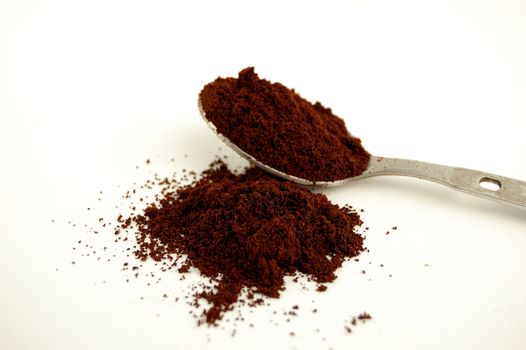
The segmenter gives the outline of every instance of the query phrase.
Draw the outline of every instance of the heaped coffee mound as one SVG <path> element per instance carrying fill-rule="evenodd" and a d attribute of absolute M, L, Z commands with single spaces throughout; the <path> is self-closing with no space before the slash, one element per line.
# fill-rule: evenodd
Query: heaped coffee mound
<path fill-rule="evenodd" d="M 205 86 L 200 94 L 200 102 L 207 119 L 215 125 L 217 130 L 244 151 L 263 163 L 283 172 L 314 182 L 319 181 L 334 181 L 362 174 L 368 166 L 370 155 L 362 146 L 359 139 L 350 135 L 343 120 L 333 114 L 331 110 L 318 102 L 313 104 L 304 99 L 294 91 L 279 83 L 272 83 L 258 77 L 253 68 L 246 68 L 240 72 L 238 78 L 220 78 Z"/>
<path fill-rule="evenodd" d="M 166 191 L 140 214 L 127 219 L 121 218 L 120 228 L 136 230 L 137 246 L 135 253 L 141 260 L 151 258 L 157 261 L 176 259 L 185 259 L 180 271 L 184 272 L 194 267 L 211 280 L 213 287 L 204 290 L 195 297 L 209 301 L 209 307 L 205 310 L 202 320 L 215 325 L 243 294 L 252 306 L 263 302 L 256 294 L 277 298 L 284 287 L 284 276 L 302 272 L 319 284 L 335 280 L 335 271 L 345 259 L 358 255 L 363 249 L 363 237 L 355 231 L 362 223 L 358 214 L 348 207 L 342 208 L 333 204 L 322 194 L 317 194 L 297 185 L 276 179 L 256 168 L 251 168 L 240 174 L 234 174 L 219 160 L 202 174 L 202 178 L 190 185 Z"/>

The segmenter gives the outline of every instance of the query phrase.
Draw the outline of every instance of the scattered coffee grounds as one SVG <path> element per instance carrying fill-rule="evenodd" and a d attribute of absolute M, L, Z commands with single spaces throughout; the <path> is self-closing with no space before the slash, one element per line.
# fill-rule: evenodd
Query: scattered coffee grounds
<path fill-rule="evenodd" d="M 359 320 L 362 324 L 363 323 L 372 319 L 372 317 L 369 313 L 365 312 L 353 317 L 351 319 L 345 322 L 344 327 L 347 333 L 352 333 L 352 327 L 356 326 Z"/>
<path fill-rule="evenodd" d="M 220 78 L 205 86 L 200 94 L 200 102 L 207 119 L 215 125 L 218 132 L 226 137 L 244 151 L 263 163 L 283 172 L 314 182 L 319 181 L 333 181 L 359 175 L 367 168 L 370 155 L 362 146 L 359 139 L 350 135 L 346 128 L 343 120 L 333 114 L 331 110 L 318 102 L 313 104 L 304 99 L 294 91 L 279 83 L 273 83 L 259 78 L 252 67 L 242 70 L 237 78 Z"/>
<path fill-rule="evenodd" d="M 335 280 L 335 270 L 347 259 L 358 255 L 363 249 L 363 237 L 355 231 L 362 223 L 358 214 L 349 207 L 339 207 L 333 204 L 322 194 L 317 194 L 295 184 L 274 178 L 257 168 L 250 168 L 240 174 L 234 174 L 220 161 L 216 161 L 203 173 L 201 178 L 188 185 L 164 190 L 155 201 L 138 214 L 127 218 L 119 217 L 120 226 L 114 232 L 120 236 L 123 230 L 136 231 L 137 244 L 134 255 L 143 260 L 151 258 L 156 261 L 162 261 L 184 273 L 194 268 L 211 281 L 202 285 L 202 290 L 196 292 L 193 306 L 199 307 L 203 299 L 207 302 L 200 321 L 215 325 L 238 301 L 253 306 L 264 304 L 263 296 L 277 298 L 285 287 L 284 277 L 299 272 L 320 285 Z M 298 307 L 294 306 L 292 311 L 297 312 Z"/>
<path fill-rule="evenodd" d="M 362 312 L 364 313 L 359 314 L 357 318 L 359 320 L 365 322 L 367 320 L 368 320 L 372 319 L 371 315 L 366 312 Z"/>

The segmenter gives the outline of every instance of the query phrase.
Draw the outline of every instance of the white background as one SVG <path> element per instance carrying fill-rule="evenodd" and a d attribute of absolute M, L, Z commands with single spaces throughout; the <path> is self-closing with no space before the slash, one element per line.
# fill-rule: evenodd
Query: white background
<path fill-rule="evenodd" d="M 186 305 L 171 299 L 185 292 L 176 272 L 163 275 L 162 284 L 148 287 L 143 282 L 125 283 L 121 268 L 122 253 L 112 245 L 112 230 L 100 230 L 99 235 L 88 234 L 83 226 L 96 227 L 98 217 L 115 218 L 120 197 L 133 183 L 147 178 L 154 169 L 164 176 L 185 168 L 201 171 L 219 151 L 220 143 L 199 117 L 195 99 L 203 85 L 219 76 L 233 76 L 245 66 L 255 66 L 260 76 L 292 87 L 309 100 L 318 100 L 333 109 L 372 154 L 415 159 L 477 169 L 526 180 L 526 3 L 522 1 L 366 1 L 317 3 L 265 1 L 257 5 L 227 1 L 54 1 L 0 0 L 0 349 L 186 349 L 190 348 L 363 349 L 526 349 L 526 211 L 462 194 L 436 184 L 405 178 L 374 178 L 325 192 L 333 202 L 365 209 L 369 253 L 339 270 L 337 279 L 324 294 L 304 290 L 289 281 L 281 299 L 245 315 L 247 320 L 237 325 L 237 336 L 231 337 L 231 324 L 211 329 L 196 326 Z M 71 250 L 78 240 L 98 246 L 105 244 L 117 257 L 105 263 Z M 373 320 L 345 334 L 344 321 L 364 310 L 372 314 Z M 280 312 L 300 304 L 300 316 L 286 323 Z M 142 167 L 146 158 L 152 158 L 151 168 Z M 316 316 L 310 312 L 313 304 L 320 310 Z M 239 162 L 231 152 L 225 151 L 234 163 Z M 396 224 L 399 230 L 384 233 Z M 160 297 L 167 291 L 170 301 Z"/>

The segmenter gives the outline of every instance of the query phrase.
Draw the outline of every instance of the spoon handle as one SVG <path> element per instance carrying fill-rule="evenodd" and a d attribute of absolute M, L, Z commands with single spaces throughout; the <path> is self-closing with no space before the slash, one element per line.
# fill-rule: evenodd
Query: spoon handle
<path fill-rule="evenodd" d="M 516 205 L 522 207 L 526 207 L 526 182 L 502 176 L 464 168 L 453 167 L 411 160 L 381 157 L 372 156 L 368 168 L 360 177 L 366 177 L 384 175 L 393 175 L 414 177 L 442 184 L 457 190 L 485 198 L 492 199 Z"/>

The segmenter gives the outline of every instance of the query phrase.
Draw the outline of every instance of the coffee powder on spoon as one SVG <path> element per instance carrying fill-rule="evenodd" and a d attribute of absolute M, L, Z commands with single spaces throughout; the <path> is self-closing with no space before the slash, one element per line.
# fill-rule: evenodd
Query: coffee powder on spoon
<path fill-rule="evenodd" d="M 335 181 L 359 175 L 364 172 L 368 165 L 370 154 L 363 148 L 359 139 L 349 134 L 343 120 L 334 115 L 330 109 L 323 106 L 318 102 L 313 104 L 304 99 L 294 91 L 279 83 L 272 83 L 258 77 L 253 68 L 249 67 L 239 72 L 238 78 L 219 78 L 205 86 L 200 94 L 199 99 L 207 120 L 214 124 L 218 132 L 227 137 L 230 141 L 262 163 L 287 174 L 311 181 Z"/>

